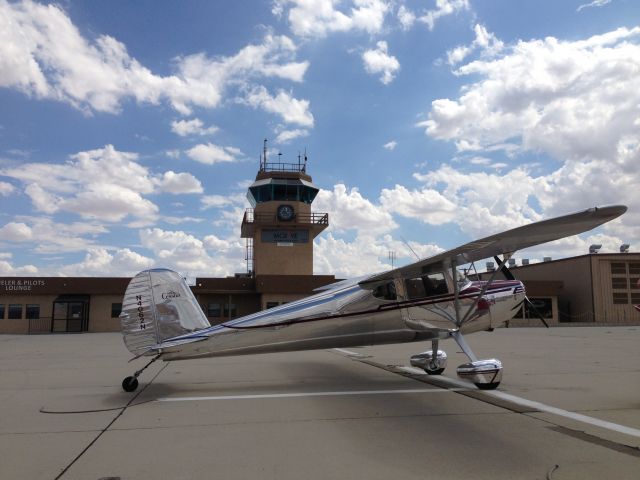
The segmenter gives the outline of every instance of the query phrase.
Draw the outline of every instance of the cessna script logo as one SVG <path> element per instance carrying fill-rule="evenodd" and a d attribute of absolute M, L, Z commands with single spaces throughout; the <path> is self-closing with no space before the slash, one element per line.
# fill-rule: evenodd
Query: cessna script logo
<path fill-rule="evenodd" d="M 167 299 L 179 298 L 181 295 L 178 293 L 174 291 L 170 291 L 168 292 L 162 293 L 161 297 L 166 300 Z"/>

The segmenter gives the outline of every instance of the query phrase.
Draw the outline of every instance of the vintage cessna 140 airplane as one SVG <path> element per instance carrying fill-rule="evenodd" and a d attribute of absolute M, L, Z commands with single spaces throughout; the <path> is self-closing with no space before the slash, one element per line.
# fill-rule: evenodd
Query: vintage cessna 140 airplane
<path fill-rule="evenodd" d="M 163 269 L 154 269 L 141 272 L 132 279 L 126 291 L 120 316 L 125 346 L 136 356 L 154 356 L 150 363 L 122 381 L 124 391 L 134 391 L 138 385 L 137 376 L 159 357 L 166 361 L 211 357 L 421 341 L 431 341 L 432 349 L 411 358 L 412 365 L 421 367 L 430 375 L 440 375 L 446 367 L 446 353 L 438 349 L 440 340 L 453 338 L 471 361 L 458 367 L 457 374 L 484 389 L 495 389 L 502 379 L 502 363 L 496 359 L 479 360 L 466 343 L 463 334 L 492 329 L 511 319 L 528 300 L 522 283 L 514 278 L 505 265 L 514 251 L 590 230 L 621 215 L 628 209 L 624 206 L 595 207 L 581 212 L 537 222 L 484 238 L 399 268 L 362 278 L 342 281 L 319 289 L 319 293 L 287 304 L 211 326 L 185 281 L 174 271 Z M 457 268 L 488 257 L 495 257 L 498 267 L 487 281 L 470 281 L 461 275 Z M 507 280 L 494 279 L 500 270 Z"/>

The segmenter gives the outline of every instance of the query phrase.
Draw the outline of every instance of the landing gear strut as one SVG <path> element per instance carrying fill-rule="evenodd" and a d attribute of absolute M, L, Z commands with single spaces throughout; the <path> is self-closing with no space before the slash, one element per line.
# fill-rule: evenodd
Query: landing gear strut
<path fill-rule="evenodd" d="M 125 378 L 122 382 L 122 387 L 124 391 L 128 392 L 132 392 L 136 390 L 139 384 L 137 377 L 147 368 L 155 361 L 160 358 L 161 354 L 158 354 L 141 369 L 135 372 L 133 376 L 129 376 Z"/>

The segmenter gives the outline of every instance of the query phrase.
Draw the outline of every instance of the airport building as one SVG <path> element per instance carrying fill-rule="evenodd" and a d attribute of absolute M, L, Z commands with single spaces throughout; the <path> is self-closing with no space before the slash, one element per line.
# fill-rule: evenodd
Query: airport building
<path fill-rule="evenodd" d="M 579 325 L 591 324 L 596 325 L 640 325 L 640 312 L 633 306 L 640 304 L 640 253 L 628 253 L 628 245 L 624 245 L 621 253 L 598 253 L 594 251 L 584 255 L 556 260 L 547 259 L 540 263 L 529 264 L 526 260 L 519 266 L 513 264 L 508 267 L 515 277 L 524 282 L 528 296 L 550 324 Z M 540 324 L 534 313 L 527 310 L 517 315 L 523 320 L 513 320 L 514 325 L 531 325 Z M 495 266 L 490 261 L 487 265 L 489 271 Z M 484 273 L 482 278 L 487 278 L 488 273 Z"/>
<path fill-rule="evenodd" d="M 258 173 L 247 194 L 251 207 L 244 212 L 240 232 L 246 243 L 247 272 L 227 278 L 197 278 L 191 288 L 212 325 L 311 295 L 314 289 L 335 282 L 334 275 L 313 275 L 313 239 L 329 225 L 329 214 L 312 212 L 312 204 L 319 190 L 306 171 L 306 157 L 293 164 L 268 162 L 265 149 Z M 533 264 L 508 265 L 516 278 L 523 280 L 529 297 L 550 324 L 640 324 L 640 313 L 632 306 L 640 303 L 640 253 L 628 253 L 628 245 L 623 254 L 593 254 Z M 46 333 L 118 331 L 122 298 L 130 278 L 42 277 L 0 277 L 0 333 Z M 539 325 L 528 308 L 524 308 L 511 325 Z M 494 265 L 488 262 L 487 271 L 480 276 L 486 279 Z"/>

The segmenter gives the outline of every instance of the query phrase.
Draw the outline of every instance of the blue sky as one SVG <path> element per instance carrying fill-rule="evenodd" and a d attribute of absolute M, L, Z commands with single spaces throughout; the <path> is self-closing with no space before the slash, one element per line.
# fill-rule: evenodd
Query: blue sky
<path fill-rule="evenodd" d="M 245 270 L 244 243 L 238 236 L 247 186 L 255 176 L 263 139 L 268 137 L 271 156 L 281 152 L 287 162 L 306 149 L 314 182 L 321 188 L 313 210 L 330 213 L 331 227 L 315 241 L 315 272 L 349 277 L 388 268 L 388 251 L 395 251 L 400 264 L 414 259 L 406 243 L 422 257 L 531 221 L 603 204 L 628 204 L 630 212 L 600 230 L 520 253 L 517 258 L 561 257 L 586 253 L 591 243 L 603 243 L 603 251 L 616 251 L 622 242 L 640 247 L 640 206 L 634 190 L 640 164 L 640 6 L 633 0 L 521 1 L 475 0 L 277 0 L 269 2 L 136 1 L 36 3 L 0 1 L 0 275 L 128 275 L 152 266 L 170 267 L 188 276 L 222 276 Z"/>

